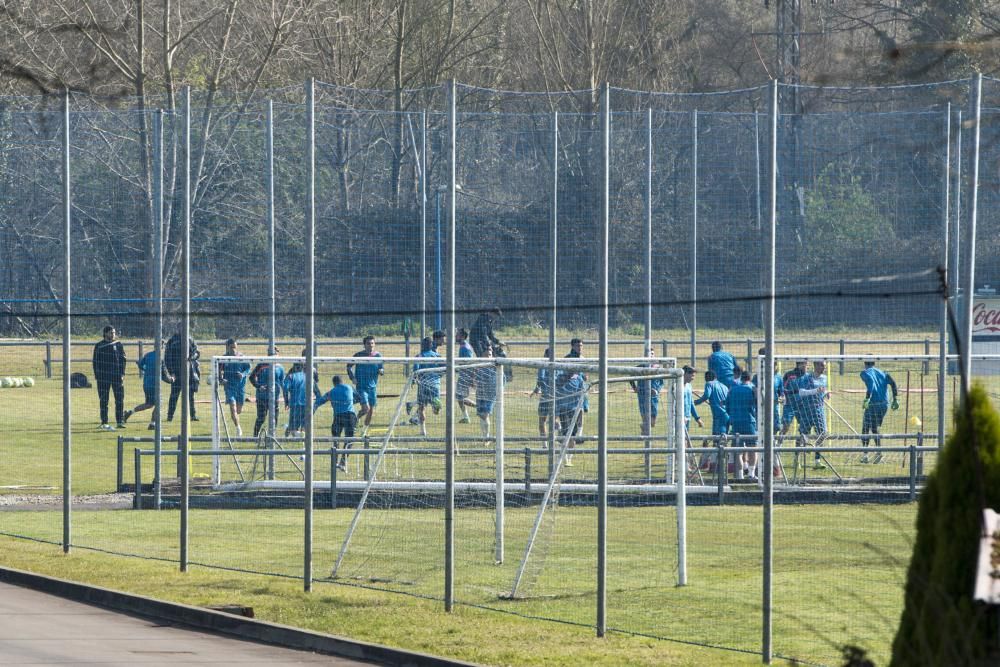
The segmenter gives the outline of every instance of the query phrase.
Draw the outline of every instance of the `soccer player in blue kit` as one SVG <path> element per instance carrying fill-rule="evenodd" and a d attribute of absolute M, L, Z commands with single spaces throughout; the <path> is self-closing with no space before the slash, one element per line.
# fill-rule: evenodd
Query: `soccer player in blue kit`
<path fill-rule="evenodd" d="M 711 409 L 713 419 L 712 428 L 712 435 L 716 437 L 717 442 L 728 433 L 729 417 L 725 407 L 729 392 L 729 388 L 717 379 L 714 371 L 708 370 L 705 374 L 705 387 L 701 397 L 693 402 L 697 405 L 708 402 Z M 702 456 L 701 466 L 714 459 L 714 455 Z"/>
<path fill-rule="evenodd" d="M 826 428 L 825 398 L 828 393 L 824 361 L 813 361 L 814 370 L 800 377 L 797 383 L 797 394 L 798 398 L 797 413 L 799 424 L 799 437 L 797 443 L 801 446 L 807 446 L 809 433 L 814 432 L 818 435 L 814 445 L 819 448 L 828 436 Z M 824 467 L 822 453 L 817 450 L 814 454 L 814 468 L 820 469 Z"/>
<path fill-rule="evenodd" d="M 358 418 L 353 405 L 361 399 L 349 385 L 343 383 L 339 374 L 332 377 L 333 386 L 331 390 L 315 399 L 313 410 L 314 411 L 327 402 L 331 403 L 334 413 L 334 417 L 331 428 L 331 433 L 334 438 L 339 438 L 342 434 L 349 439 L 354 437 Z M 337 465 L 338 469 L 346 471 L 346 453 L 340 455 Z M 345 449 L 349 449 L 353 443 L 347 442 Z"/>
<path fill-rule="evenodd" d="M 757 406 L 756 389 L 750 382 L 750 373 L 743 371 L 739 381 L 731 387 L 726 400 L 726 408 L 729 416 L 732 433 L 744 436 L 754 436 L 740 440 L 739 444 L 745 447 L 755 447 L 757 443 Z M 738 455 L 738 478 L 748 478 L 755 480 L 755 471 L 757 459 L 756 452 L 746 452 Z"/>
<path fill-rule="evenodd" d="M 716 341 L 711 344 L 712 353 L 707 360 L 707 369 L 715 374 L 717 380 L 727 387 L 733 386 L 734 378 L 734 371 L 737 366 L 736 358 L 730 353 L 723 350 L 720 342 Z"/>
<path fill-rule="evenodd" d="M 346 368 L 347 375 L 355 385 L 355 390 L 360 402 L 360 415 L 365 417 L 364 427 L 366 432 L 370 425 L 373 413 L 377 403 L 377 386 L 379 378 L 384 374 L 383 364 L 367 363 L 350 364 Z M 375 339 L 373 335 L 368 335 L 363 338 L 363 349 L 353 355 L 354 357 L 371 358 L 380 358 L 381 354 L 375 350 Z"/>
<path fill-rule="evenodd" d="M 888 398 L 888 390 L 891 386 L 892 394 L 891 408 L 896 411 L 899 407 L 897 384 L 891 375 L 876 367 L 876 363 L 873 359 L 864 361 L 865 369 L 859 374 L 866 387 L 866 395 L 863 404 L 864 412 L 862 430 L 862 435 L 874 434 L 875 446 L 880 448 L 881 444 L 879 432 L 882 422 L 890 405 Z M 870 462 L 878 464 L 882 459 L 882 454 L 877 452 Z M 869 458 L 866 451 L 860 459 L 860 463 L 869 463 Z M 861 442 L 863 447 L 867 447 L 870 439 L 862 436 Z"/>
<path fill-rule="evenodd" d="M 220 373 L 224 389 L 225 399 L 230 408 L 231 419 L 235 427 L 237 436 L 242 436 L 242 431 L 239 420 L 245 400 L 245 387 L 251 368 L 250 364 L 245 361 L 230 361 L 220 364 Z M 239 357 L 244 356 L 239 352 L 237 341 L 230 337 L 226 342 L 226 356 Z"/>

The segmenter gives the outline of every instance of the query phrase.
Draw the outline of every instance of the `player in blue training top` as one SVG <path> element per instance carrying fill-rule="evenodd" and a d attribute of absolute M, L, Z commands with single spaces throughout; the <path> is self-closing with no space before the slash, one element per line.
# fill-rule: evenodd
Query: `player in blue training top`
<path fill-rule="evenodd" d="M 773 431 L 774 435 L 778 434 L 781 428 L 780 404 L 781 404 L 784 392 L 784 387 L 781 374 L 778 371 L 778 363 L 775 359 L 773 363 L 773 376 L 772 380 L 773 398 Z M 751 383 L 755 388 L 760 389 L 760 385 L 758 375 L 754 373 Z M 760 348 L 758 351 L 758 356 L 763 359 L 766 354 L 766 348 Z"/>
<path fill-rule="evenodd" d="M 638 409 L 642 420 L 641 425 L 641 435 L 649 436 L 655 426 L 658 413 L 659 395 L 664 383 L 663 378 L 655 378 L 650 380 L 634 380 L 629 382 L 632 389 L 637 395 L 638 401 Z M 651 362 L 643 366 L 649 368 L 660 368 L 659 363 Z M 651 347 L 647 352 L 647 357 L 655 356 Z"/>
<path fill-rule="evenodd" d="M 814 445 L 819 448 L 828 436 L 826 425 L 825 400 L 828 393 L 824 361 L 813 361 L 813 371 L 805 374 L 797 382 L 797 403 L 796 413 L 799 423 L 799 437 L 796 443 L 800 446 L 807 446 L 809 433 L 814 432 L 818 435 Z M 822 453 L 817 450 L 814 454 L 814 467 L 819 469 L 824 467 Z"/>
<path fill-rule="evenodd" d="M 732 433 L 736 435 L 747 436 L 739 440 L 739 445 L 746 447 L 755 447 L 757 443 L 757 406 L 756 387 L 750 382 L 751 378 L 749 372 L 743 371 L 738 382 L 734 383 L 729 392 L 726 403 Z M 741 465 L 742 477 L 748 477 L 754 480 L 757 460 L 756 452 L 746 452 L 738 455 L 738 461 Z"/>
<path fill-rule="evenodd" d="M 305 421 L 305 412 L 307 404 L 307 389 L 306 376 L 303 364 L 296 362 L 285 377 L 282 388 L 286 410 L 289 412 L 289 420 L 285 432 L 285 436 L 293 435 L 298 437 L 302 437 Z"/>
<path fill-rule="evenodd" d="M 276 399 L 282 395 L 285 376 L 284 367 L 280 363 L 259 362 L 250 373 L 249 380 L 256 390 L 256 418 L 253 431 L 253 436 L 257 437 L 270 412 L 272 391 Z M 270 352 L 270 356 L 277 356 L 279 352 L 275 346 Z"/>
<path fill-rule="evenodd" d="M 573 436 L 579 436 L 581 432 L 581 424 L 583 415 L 582 406 L 586 398 L 587 385 L 583 374 L 567 370 L 557 372 L 555 377 L 556 389 L 556 399 L 555 408 L 559 423 L 561 436 L 568 440 L 568 451 L 572 450 L 576 441 Z M 564 462 L 566 466 L 572 466 L 572 454 L 568 452 Z"/>
<path fill-rule="evenodd" d="M 795 361 L 795 367 L 783 374 L 781 380 L 783 400 L 782 421 L 779 435 L 783 436 L 787 434 L 796 418 L 796 411 L 798 403 L 798 380 L 806 374 L 806 360 L 800 359 Z M 781 440 L 776 440 L 776 445 L 780 445 Z"/>
<path fill-rule="evenodd" d="M 334 438 L 339 438 L 342 434 L 347 438 L 353 438 L 358 421 L 358 416 L 355 411 L 354 404 L 361 401 L 360 397 L 351 386 L 343 383 L 340 375 L 334 375 L 332 379 L 333 386 L 330 391 L 315 399 L 313 407 L 314 412 L 325 403 L 329 402 L 333 408 L 334 416 L 331 428 L 331 433 Z M 339 457 L 337 468 L 346 472 L 346 452 Z M 350 449 L 353 443 L 348 441 L 342 449 Z"/>
<path fill-rule="evenodd" d="M 440 363 L 429 362 L 414 365 L 413 370 L 415 372 L 427 369 L 438 369 L 433 371 L 418 373 L 416 381 L 417 387 L 417 406 L 416 423 L 420 425 L 421 435 L 427 436 L 425 409 L 430 405 L 436 415 L 441 410 L 440 387 L 441 376 L 445 369 Z M 428 359 L 441 359 L 440 355 L 433 349 L 433 342 L 432 338 L 424 337 L 421 342 L 421 351 L 417 357 Z"/>
<path fill-rule="evenodd" d="M 131 410 L 125 412 L 124 417 L 125 421 L 134 413 L 150 409 L 154 410 L 148 426 L 148 430 L 154 430 L 158 412 L 156 404 L 156 385 L 161 378 L 166 382 L 174 382 L 164 366 L 158 363 L 158 353 L 154 350 L 145 354 L 141 359 L 136 362 L 140 370 L 143 379 L 144 401 Z"/>
<path fill-rule="evenodd" d="M 370 425 L 374 410 L 377 404 L 377 386 L 379 379 L 384 373 L 383 364 L 367 363 L 349 363 L 346 368 L 347 375 L 355 385 L 355 390 L 360 403 L 360 415 L 365 417 L 365 431 Z M 355 353 L 353 357 L 372 358 L 380 358 L 381 354 L 374 349 L 376 344 L 374 336 L 368 335 L 363 338 L 363 350 Z"/>
<path fill-rule="evenodd" d="M 704 403 L 708 403 L 711 409 L 713 418 L 712 435 L 720 436 L 728 434 L 729 416 L 725 407 L 729 392 L 729 388 L 718 379 L 713 371 L 709 370 L 704 375 L 706 384 L 701 397 L 693 402 L 695 406 Z"/>
<path fill-rule="evenodd" d="M 239 420 L 245 400 L 245 387 L 251 368 L 250 364 L 245 361 L 229 361 L 221 363 L 219 369 L 227 405 L 229 405 L 231 418 L 236 430 L 236 436 L 242 436 L 242 431 Z M 226 342 L 226 356 L 237 357 L 244 356 L 239 352 L 237 341 L 230 337 Z"/>
<path fill-rule="evenodd" d="M 497 366 L 486 366 L 475 370 L 476 412 L 480 422 L 480 431 L 484 441 L 484 446 L 488 445 L 488 439 L 490 435 L 490 419 L 497 393 Z M 483 349 L 482 359 L 493 359 L 492 344 L 487 344 Z"/>
<path fill-rule="evenodd" d="M 735 357 L 730 353 L 723 350 L 720 342 L 716 341 L 711 344 L 712 352 L 707 361 L 707 369 L 713 372 L 718 381 L 725 385 L 728 388 L 734 383 L 734 371 L 737 365 Z"/>
<path fill-rule="evenodd" d="M 890 374 L 877 368 L 875 360 L 868 360 L 864 362 L 865 369 L 859 374 L 866 387 L 866 395 L 863 404 L 864 412 L 863 416 L 862 435 L 875 434 L 875 447 L 881 447 L 881 440 L 879 434 L 879 430 L 889 407 L 888 390 L 891 386 L 892 394 L 891 408 L 896 411 L 899 407 L 897 384 Z M 872 459 L 872 463 L 879 463 L 882 459 L 882 455 L 879 451 Z M 860 463 L 869 463 L 867 450 L 860 459 Z M 861 442 L 863 447 L 867 447 L 870 439 L 862 436 Z"/>
<path fill-rule="evenodd" d="M 470 419 L 467 407 L 476 407 L 476 403 L 470 400 L 469 396 L 472 391 L 474 384 L 477 384 L 476 376 L 477 372 L 474 368 L 473 369 L 458 370 L 456 380 L 456 402 L 461 412 L 460 423 L 469 423 Z M 455 341 L 458 348 L 458 357 L 463 359 L 474 358 L 476 354 L 468 339 L 470 333 L 464 328 L 460 328 L 456 333 Z"/>
<path fill-rule="evenodd" d="M 552 380 L 555 374 L 553 370 L 542 367 L 537 370 L 535 386 L 532 391 L 531 396 L 539 395 L 539 405 L 537 410 L 538 416 L 538 429 L 540 437 L 546 437 L 547 433 L 547 424 L 550 417 L 554 414 L 553 407 L 553 384 Z M 545 359 L 549 359 L 552 352 L 550 348 L 546 348 L 544 355 Z"/>

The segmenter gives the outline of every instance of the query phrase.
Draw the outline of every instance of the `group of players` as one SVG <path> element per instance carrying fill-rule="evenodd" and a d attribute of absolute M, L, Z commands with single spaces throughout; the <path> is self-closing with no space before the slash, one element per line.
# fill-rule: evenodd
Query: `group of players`
<path fill-rule="evenodd" d="M 226 356 L 238 358 L 220 364 L 220 378 L 236 436 L 243 436 L 239 418 L 246 400 L 247 381 L 256 391 L 256 418 L 252 434 L 256 437 L 269 417 L 273 397 L 282 401 L 288 414 L 285 436 L 301 435 L 310 400 L 303 363 L 296 363 L 286 372 L 281 364 L 264 361 L 253 367 L 242 359 L 236 339 L 226 340 Z M 740 368 L 735 357 L 713 341 L 702 393 L 696 400 L 690 387 L 697 369 L 684 365 L 684 407 L 686 427 L 692 419 L 703 427 L 696 406 L 708 403 L 712 413 L 712 435 L 716 437 L 739 436 L 740 445 L 756 447 L 758 378 Z M 114 393 L 117 426 L 122 429 L 132 414 L 153 408 L 150 430 L 155 427 L 155 388 L 159 379 L 171 384 L 167 421 L 172 420 L 181 390 L 180 378 L 184 360 L 180 333 L 172 336 L 164 346 L 164 364 L 158 364 L 158 351 L 149 351 L 137 363 L 143 378 L 144 402 L 129 411 L 123 408 L 126 355 L 113 327 L 108 326 L 94 349 L 93 365 L 100 403 L 101 429 L 113 430 L 108 421 L 109 394 Z M 806 359 L 799 359 L 791 370 L 774 376 L 774 433 L 784 436 L 798 422 L 797 445 L 809 446 L 809 436 L 817 436 L 813 446 L 819 448 L 828 436 L 825 409 L 829 394 L 825 362 L 817 359 L 809 372 Z M 383 363 L 361 360 L 380 358 L 373 335 L 362 339 L 363 349 L 353 355 L 360 361 L 346 365 L 346 373 L 353 386 L 335 374 L 331 390 L 320 392 L 318 373 L 314 368 L 312 410 L 330 402 L 334 415 L 331 431 L 335 437 L 352 437 L 361 418 L 367 431 L 378 402 L 378 380 L 384 373 Z M 538 433 L 545 438 L 550 418 L 558 434 L 571 439 L 570 448 L 580 435 L 589 408 L 587 375 L 583 372 L 539 368 L 531 395 L 538 397 Z M 413 370 L 417 391 L 416 400 L 405 404 L 410 420 L 426 436 L 426 409 L 438 413 L 442 407 L 440 382 L 444 369 L 438 349 L 445 341 L 445 332 L 439 331 L 421 340 L 421 350 Z M 497 394 L 497 366 L 489 362 L 458 370 L 454 395 L 462 424 L 471 422 L 468 408 L 475 408 L 483 439 L 489 439 L 491 416 Z M 888 409 L 898 409 L 898 389 L 895 380 L 870 358 L 860 376 L 866 387 L 861 443 L 866 449 L 872 436 L 880 447 L 879 430 Z M 481 314 L 470 330 L 457 329 L 455 339 L 459 358 L 481 358 L 485 360 L 504 355 L 504 347 L 493 332 L 498 310 Z M 637 396 L 643 435 L 649 435 L 656 422 L 662 378 L 629 382 Z M 191 419 L 198 420 L 193 397 L 200 382 L 199 352 L 195 342 L 189 339 L 188 350 Z M 756 479 L 758 456 L 748 451 L 738 457 L 743 478 Z M 565 358 L 583 359 L 583 339 L 573 338 Z M 813 467 L 824 468 L 824 456 L 815 450 Z M 866 452 L 859 462 L 881 462 L 880 452 L 869 458 Z M 573 465 L 571 454 L 565 464 Z"/>
<path fill-rule="evenodd" d="M 757 396 L 758 378 L 739 366 L 734 356 L 723 349 L 719 342 L 712 342 L 712 354 L 708 357 L 704 391 L 698 399 L 694 399 L 690 388 L 696 369 L 685 365 L 685 424 L 693 418 L 700 426 L 704 426 L 695 407 L 707 402 L 712 412 L 712 435 L 717 437 L 740 436 L 737 440 L 743 447 L 755 447 L 757 432 Z M 797 446 L 809 446 L 809 436 L 816 435 L 813 447 L 820 448 L 828 437 L 826 413 L 826 403 L 830 395 L 825 361 L 814 360 L 812 370 L 807 370 L 807 361 L 799 358 L 791 370 L 779 375 L 775 363 L 773 383 L 774 397 L 773 430 L 780 436 L 786 435 L 795 421 L 798 425 Z M 874 358 L 864 361 L 864 370 L 859 374 L 866 388 L 861 436 L 861 446 L 867 448 L 873 436 L 877 447 L 881 446 L 879 431 L 888 409 L 898 410 L 898 388 L 892 376 L 877 367 Z M 752 480 L 757 479 L 757 452 L 747 452 L 738 456 L 738 476 Z M 867 451 L 860 458 L 860 463 L 880 463 L 882 454 L 877 452 L 870 460 Z M 825 468 L 825 458 L 817 449 L 814 453 L 814 468 Z M 702 464 L 711 464 L 706 456 Z"/>

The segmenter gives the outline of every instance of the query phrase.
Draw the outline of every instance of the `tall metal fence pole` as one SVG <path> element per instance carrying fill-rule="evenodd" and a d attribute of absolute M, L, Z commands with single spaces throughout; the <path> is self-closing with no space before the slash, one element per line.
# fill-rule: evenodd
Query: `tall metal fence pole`
<path fill-rule="evenodd" d="M 189 480 L 188 469 L 190 422 L 189 414 L 193 399 L 190 390 L 190 342 L 191 331 L 190 272 L 191 268 L 190 247 L 192 178 L 191 169 L 191 90 L 189 86 L 184 88 L 183 97 L 184 188 L 183 207 L 182 252 L 182 285 L 181 368 L 181 409 L 178 463 L 178 477 L 180 481 L 180 570 L 185 573 L 188 569 L 189 501 Z"/>
<path fill-rule="evenodd" d="M 970 187 L 969 218 L 966 234 L 966 278 L 964 294 L 963 344 L 965 355 L 962 361 L 964 372 L 964 389 L 967 393 L 971 386 L 971 375 L 972 331 L 973 327 L 972 316 L 973 299 L 975 284 L 975 271 L 978 203 L 981 121 L 982 74 L 977 74 L 974 81 L 973 98 L 973 110 L 974 117 L 971 165 L 972 169 Z"/>
<path fill-rule="evenodd" d="M 548 360 L 554 363 L 556 352 L 556 331 L 558 320 L 558 236 L 559 130 L 559 113 L 554 111 L 552 121 L 553 142 L 552 193 L 550 235 L 550 296 L 551 306 L 548 345 L 549 353 Z M 550 477 L 555 464 L 555 424 L 555 404 L 556 392 L 554 367 L 550 367 L 547 372 L 550 391 L 548 398 L 550 405 L 548 424 L 548 462 L 547 473 Z"/>
<path fill-rule="evenodd" d="M 602 138 L 602 198 L 600 254 L 600 320 L 598 329 L 599 337 L 599 380 L 597 470 L 598 474 L 597 541 L 597 636 L 603 637 L 607 630 L 607 495 L 608 378 L 609 274 L 610 182 L 610 148 L 611 114 L 610 85 L 605 83 L 603 89 Z"/>
<path fill-rule="evenodd" d="M 70 162 L 70 94 L 68 88 L 64 92 L 64 101 L 62 118 L 63 142 L 62 168 L 64 241 L 63 324 L 62 352 L 63 356 L 62 372 L 63 434 L 63 529 L 62 546 L 64 553 L 69 553 L 71 543 L 72 513 L 72 448 L 70 379 L 72 371 L 71 363 L 72 265 L 72 241 L 71 237 L 72 223 L 71 181 Z"/>
<path fill-rule="evenodd" d="M 962 194 L 962 175 L 963 163 L 962 159 L 963 113 L 961 109 L 956 109 L 955 116 L 955 144 L 954 149 L 952 190 L 954 194 L 954 200 L 952 216 L 952 224 L 951 275 L 949 280 L 951 287 L 953 304 L 956 311 L 956 317 L 960 319 L 962 315 L 958 312 L 959 306 L 957 297 L 960 291 L 961 273 L 961 254 L 962 240 L 961 236 Z"/>
<path fill-rule="evenodd" d="M 647 150 L 646 177 L 646 196 L 645 245 L 646 283 L 645 298 L 646 304 L 644 316 L 645 323 L 644 332 L 645 339 L 644 354 L 649 355 L 652 348 L 653 257 L 653 236 L 652 232 L 653 210 L 653 116 L 652 109 L 648 107 L 646 122 L 646 146 Z M 648 415 L 650 406 L 645 405 Z M 648 393 L 651 401 L 652 392 Z"/>
<path fill-rule="evenodd" d="M 776 274 L 777 181 L 778 117 L 778 84 L 774 79 L 771 83 L 770 97 L 769 176 L 769 220 L 767 236 L 768 262 L 768 297 L 766 301 L 764 367 L 760 372 L 761 389 L 764 393 L 763 400 L 764 410 L 761 418 L 764 428 L 763 477 L 763 570 L 762 593 L 762 661 L 769 665 L 773 656 L 772 644 L 773 564 L 773 497 L 774 427 L 773 421 L 774 399 L 775 312 Z"/>
<path fill-rule="evenodd" d="M 675 432 L 674 445 L 675 450 L 674 461 L 674 471 L 676 487 L 675 503 L 676 513 L 678 586 L 687 586 L 686 510 L 687 452 L 686 453 L 687 437 L 685 426 L 684 403 L 684 378 L 675 378 L 673 399 Z"/>
<path fill-rule="evenodd" d="M 164 205 L 163 155 L 164 143 L 164 114 L 162 109 L 157 111 L 154 117 L 154 176 L 152 180 L 154 190 L 154 278 L 156 286 L 156 319 L 153 349 L 155 356 L 155 369 L 148 369 L 144 371 L 156 373 L 154 403 L 154 478 L 153 482 L 154 508 L 158 510 L 162 508 L 162 384 L 161 379 L 164 362 L 163 355 L 163 227 Z M 140 494 L 142 489 L 135 489 L 136 494 Z"/>
<path fill-rule="evenodd" d="M 421 341 L 426 335 L 427 268 L 427 191 L 428 175 L 427 170 L 429 162 L 427 158 L 427 113 L 425 109 L 421 114 L 421 170 L 420 187 L 421 191 L 420 230 L 420 245 L 421 249 L 420 260 L 420 301 L 421 305 L 420 320 L 420 335 Z"/>
<path fill-rule="evenodd" d="M 698 113 L 696 109 L 691 115 L 692 129 L 691 147 L 692 191 L 691 252 L 690 260 L 691 284 L 691 313 L 690 336 L 690 362 L 693 366 L 696 362 L 697 328 L 697 264 L 698 242 Z"/>
<path fill-rule="evenodd" d="M 266 172 L 269 276 L 269 328 L 268 355 L 276 355 L 276 258 L 274 167 L 274 128 L 273 101 L 268 99 L 266 123 Z M 277 388 L 273 363 L 269 375 L 267 392 L 269 401 L 268 408 L 268 433 L 271 438 L 275 438 L 277 419 Z M 274 479 L 274 457 L 268 456 L 265 462 L 266 478 Z M 266 447 L 271 448 L 271 439 Z"/>
<path fill-rule="evenodd" d="M 314 420 L 311 405 L 313 399 L 315 339 L 315 243 L 316 215 L 315 208 L 316 194 L 315 145 L 315 81 L 309 78 L 306 91 L 307 101 L 307 195 L 306 199 L 307 311 L 305 366 L 306 387 L 305 430 L 304 539 L 303 566 L 304 591 L 309 592 L 312 588 L 313 499 Z"/>
<path fill-rule="evenodd" d="M 456 82 L 453 78 L 449 83 L 448 94 L 448 186 L 449 206 L 448 229 L 448 301 L 446 349 L 446 407 L 445 442 L 446 458 L 445 473 L 446 481 L 445 518 L 445 563 L 444 598 L 446 611 L 451 612 L 454 604 L 454 547 L 455 475 L 454 464 L 455 442 L 455 417 L 454 413 L 455 377 L 454 361 L 455 357 L 456 297 L 456 208 L 457 204 L 456 189 L 457 166 L 456 145 Z"/>
<path fill-rule="evenodd" d="M 949 231 L 951 160 L 951 105 L 949 101 L 946 108 L 944 116 L 944 146 L 943 165 L 944 171 L 943 184 L 942 218 L 943 238 L 941 261 L 947 278 L 949 267 Z M 945 397 L 947 362 L 948 301 L 946 294 L 942 304 L 941 319 L 939 329 L 939 351 L 937 393 L 937 407 L 938 415 L 937 432 L 939 445 L 944 442 L 945 432 L 945 420 L 946 404 Z"/>
<path fill-rule="evenodd" d="M 505 525 L 505 454 L 504 450 L 505 440 L 505 421 L 506 417 L 505 406 L 505 368 L 500 365 L 496 365 L 496 414 L 494 431 L 495 435 L 495 478 L 496 482 L 495 499 L 495 562 L 503 563 L 505 556 L 505 541 L 504 537 Z"/>

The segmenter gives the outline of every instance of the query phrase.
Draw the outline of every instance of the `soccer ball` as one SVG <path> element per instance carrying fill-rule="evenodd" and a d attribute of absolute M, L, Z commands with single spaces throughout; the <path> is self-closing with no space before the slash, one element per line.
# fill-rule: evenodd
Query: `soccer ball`
<path fill-rule="evenodd" d="M 10 377 L 3 377 L 0 381 L 0 387 L 9 388 L 13 386 L 13 379 Z"/>
<path fill-rule="evenodd" d="M 22 378 L 17 377 L 13 377 L 12 379 L 11 377 L 12 382 L 12 386 L 15 388 L 19 388 L 23 386 L 23 382 Z"/>
<path fill-rule="evenodd" d="M 23 386 L 29 388 L 34 386 L 35 382 L 32 377 L 26 377 L 24 378 L 23 379 Z"/>

